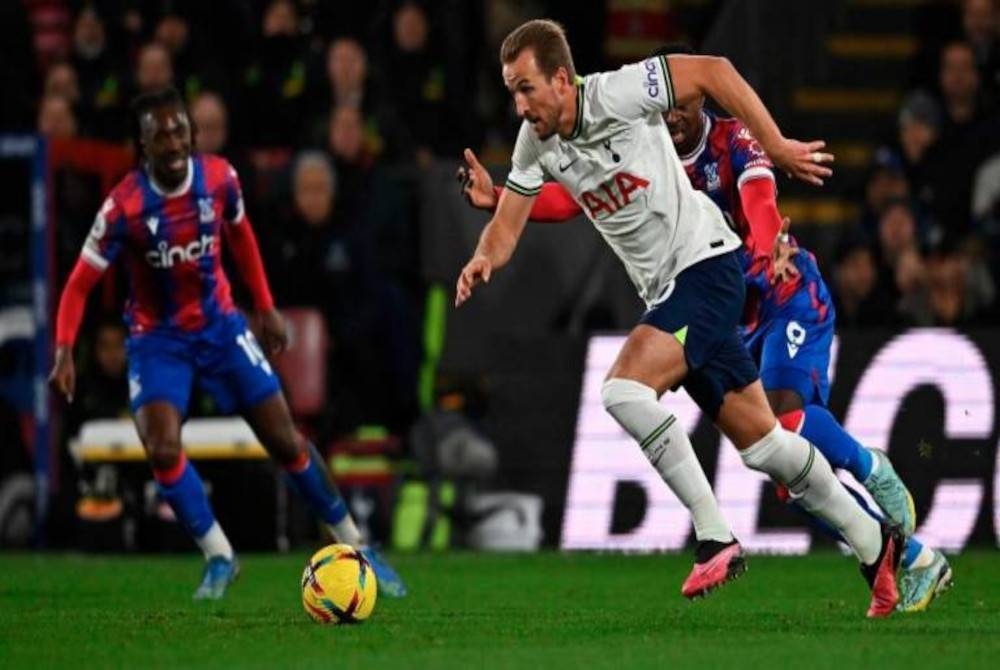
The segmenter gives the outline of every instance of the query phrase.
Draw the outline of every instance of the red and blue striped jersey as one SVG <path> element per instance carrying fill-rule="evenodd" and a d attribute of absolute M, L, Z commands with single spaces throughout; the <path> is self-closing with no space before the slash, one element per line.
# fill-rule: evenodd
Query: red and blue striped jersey
<path fill-rule="evenodd" d="M 116 185 L 101 207 L 82 250 L 81 257 L 98 270 L 103 270 L 123 255 L 128 276 L 129 294 L 125 316 L 131 332 L 135 334 L 165 329 L 188 332 L 200 330 L 217 317 L 236 311 L 229 282 L 222 268 L 221 237 L 224 225 L 247 225 L 239 177 L 228 161 L 218 156 L 194 154 L 190 159 L 187 180 L 172 192 L 164 192 L 143 168 L 133 170 Z"/>
<path fill-rule="evenodd" d="M 772 264 L 770 256 L 753 253 L 758 246 L 752 236 L 752 230 L 743 211 L 739 190 L 743 184 L 752 179 L 765 178 L 774 180 L 772 163 L 750 131 L 737 119 L 720 117 L 707 110 L 703 110 L 704 131 L 696 150 L 681 159 L 693 186 L 707 194 L 720 209 L 745 244 L 739 251 L 747 289 L 747 300 L 741 328 L 744 338 L 750 338 L 761 323 L 780 313 L 788 314 L 793 309 L 799 318 L 808 316 L 814 320 L 823 321 L 832 307 L 832 300 L 821 276 L 814 256 L 803 248 L 794 259 L 800 275 L 772 286 Z"/>

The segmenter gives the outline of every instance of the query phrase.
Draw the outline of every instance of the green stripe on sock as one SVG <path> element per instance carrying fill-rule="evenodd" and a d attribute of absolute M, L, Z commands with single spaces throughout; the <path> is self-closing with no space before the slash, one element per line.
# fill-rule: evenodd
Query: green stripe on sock
<path fill-rule="evenodd" d="M 659 426 L 640 443 L 640 447 L 642 450 L 662 435 L 676 420 L 676 416 L 671 416 Z"/>
<path fill-rule="evenodd" d="M 792 481 L 787 484 L 787 488 L 794 493 L 794 488 L 798 486 L 808 475 L 813 465 L 815 458 L 815 447 L 810 444 L 810 450 L 807 462 L 800 474 Z"/>

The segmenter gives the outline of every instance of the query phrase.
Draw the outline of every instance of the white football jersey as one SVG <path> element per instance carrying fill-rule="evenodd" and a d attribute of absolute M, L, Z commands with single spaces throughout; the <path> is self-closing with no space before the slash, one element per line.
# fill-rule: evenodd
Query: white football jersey
<path fill-rule="evenodd" d="M 527 121 L 522 124 L 515 146 L 506 188 L 523 195 L 537 195 L 547 175 L 567 189 L 620 259 L 648 307 L 664 299 L 672 280 L 684 269 L 700 261 L 739 248 L 741 243 L 711 199 L 692 187 L 674 147 L 661 114 L 674 105 L 674 91 L 665 57 L 655 57 L 617 70 L 583 77 L 577 86 L 577 119 L 572 135 L 565 140 L 556 134 L 542 142 Z"/>

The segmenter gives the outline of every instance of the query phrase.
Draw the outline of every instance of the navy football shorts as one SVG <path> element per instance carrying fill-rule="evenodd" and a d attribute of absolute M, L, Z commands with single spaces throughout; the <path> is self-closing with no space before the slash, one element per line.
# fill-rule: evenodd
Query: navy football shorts
<path fill-rule="evenodd" d="M 743 309 L 745 294 L 744 279 L 736 252 L 728 253 L 703 260 L 682 271 L 667 290 L 666 298 L 643 315 L 641 322 L 673 335 L 682 344 L 689 372 L 681 384 L 700 408 L 714 420 L 717 416 L 726 393 L 744 388 L 758 379 L 757 369 L 740 336 L 738 328 Z"/>

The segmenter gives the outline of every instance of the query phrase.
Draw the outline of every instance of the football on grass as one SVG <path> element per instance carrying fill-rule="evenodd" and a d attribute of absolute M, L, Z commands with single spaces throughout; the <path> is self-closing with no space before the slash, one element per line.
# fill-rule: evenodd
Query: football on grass
<path fill-rule="evenodd" d="M 301 583 L 303 605 L 307 613 L 318 623 L 355 623 L 368 619 L 375 605 L 377 593 L 376 577 L 369 563 L 356 549 L 348 545 L 332 544 L 318 551 L 311 557 L 303 572 Z"/>

